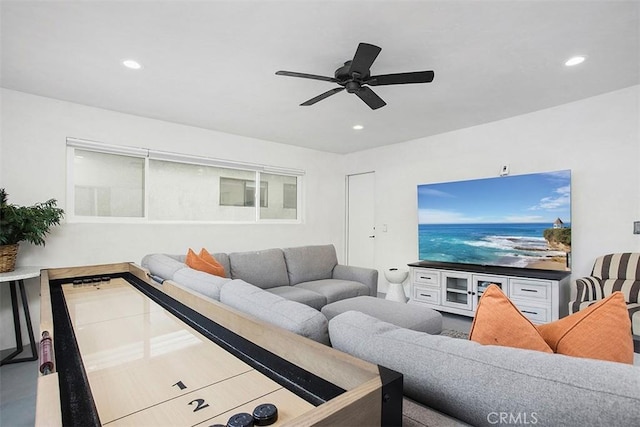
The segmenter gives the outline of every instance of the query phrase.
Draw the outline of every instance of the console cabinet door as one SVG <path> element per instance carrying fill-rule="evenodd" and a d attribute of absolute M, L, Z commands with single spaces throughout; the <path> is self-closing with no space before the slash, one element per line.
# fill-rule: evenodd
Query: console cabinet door
<path fill-rule="evenodd" d="M 414 268 L 412 271 L 412 292 L 411 297 L 413 301 L 428 304 L 435 306 L 439 306 L 441 301 L 440 298 L 441 291 L 440 284 L 440 271 L 431 269 Z"/>
<path fill-rule="evenodd" d="M 473 296 L 471 274 L 460 272 L 446 271 L 442 271 L 441 274 L 443 298 L 442 304 L 446 306 L 453 307 L 460 309 L 469 310 L 473 310 Z"/>
<path fill-rule="evenodd" d="M 509 281 L 509 277 L 476 274 L 472 274 L 472 282 L 473 310 L 475 311 L 477 308 L 479 300 L 483 294 L 486 289 L 492 284 L 496 285 L 502 290 L 505 295 L 509 295 L 508 285 Z"/>
<path fill-rule="evenodd" d="M 546 280 L 527 279 L 521 278 L 511 278 L 509 281 L 509 295 L 511 300 L 521 312 L 533 322 L 538 324 L 550 322 L 554 319 L 552 300 L 553 282 Z"/>
<path fill-rule="evenodd" d="M 412 270 L 413 272 L 413 282 L 417 285 L 423 286 L 440 287 L 440 272 L 436 270 L 428 269 L 416 268 Z"/>
<path fill-rule="evenodd" d="M 440 287 L 436 288 L 424 286 L 415 285 L 413 288 L 413 293 L 412 298 L 416 301 L 422 302 L 434 305 L 440 305 Z"/>

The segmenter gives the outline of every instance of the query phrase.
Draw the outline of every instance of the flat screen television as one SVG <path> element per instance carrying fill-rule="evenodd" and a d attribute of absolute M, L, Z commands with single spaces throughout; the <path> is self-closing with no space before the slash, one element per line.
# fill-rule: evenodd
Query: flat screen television
<path fill-rule="evenodd" d="M 570 270 L 571 234 L 571 170 L 558 171 L 419 185 L 417 186 L 419 260 L 555 270 Z"/>

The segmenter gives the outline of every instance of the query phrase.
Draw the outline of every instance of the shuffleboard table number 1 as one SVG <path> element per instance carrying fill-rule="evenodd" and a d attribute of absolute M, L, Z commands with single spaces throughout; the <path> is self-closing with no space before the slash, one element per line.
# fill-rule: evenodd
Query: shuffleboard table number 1
<path fill-rule="evenodd" d="M 181 381 L 178 381 L 178 382 L 172 385 L 173 386 L 179 386 L 177 387 L 181 390 L 183 390 L 187 388 L 185 384 Z"/>

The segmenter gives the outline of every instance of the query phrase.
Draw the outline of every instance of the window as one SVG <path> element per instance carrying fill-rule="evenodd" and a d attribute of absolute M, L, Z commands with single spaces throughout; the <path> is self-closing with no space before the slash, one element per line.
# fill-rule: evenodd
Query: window
<path fill-rule="evenodd" d="M 293 219 L 297 218 L 297 177 L 276 174 L 260 173 L 261 185 L 268 185 L 270 190 L 267 205 L 261 205 L 260 214 L 260 219 Z M 291 204 L 293 201 L 295 204 Z"/>
<path fill-rule="evenodd" d="M 220 206 L 234 206 L 255 207 L 255 178 L 252 180 L 246 180 L 234 178 L 220 177 Z M 268 183 L 264 182 L 260 182 L 260 207 L 267 207 L 267 203 Z"/>
<path fill-rule="evenodd" d="M 113 217 L 133 217 L 142 218 L 144 214 L 144 176 L 145 162 L 143 158 L 95 152 L 78 149 L 73 156 L 74 208 L 73 212 L 77 216 Z"/>
<path fill-rule="evenodd" d="M 283 198 L 283 208 L 288 209 L 297 209 L 297 187 L 296 183 L 291 184 L 287 183 L 283 183 L 283 190 L 284 191 Z"/>
<path fill-rule="evenodd" d="M 213 222 L 300 221 L 299 191 L 302 171 L 270 168 L 270 167 L 142 149 L 108 145 L 68 138 L 69 156 L 69 188 L 70 194 L 68 211 L 74 214 L 72 219 L 87 220 L 98 218 L 114 220 L 135 218 L 145 221 L 200 221 Z M 256 193 L 256 183 L 260 184 Z M 259 206 L 255 205 L 259 197 Z"/>

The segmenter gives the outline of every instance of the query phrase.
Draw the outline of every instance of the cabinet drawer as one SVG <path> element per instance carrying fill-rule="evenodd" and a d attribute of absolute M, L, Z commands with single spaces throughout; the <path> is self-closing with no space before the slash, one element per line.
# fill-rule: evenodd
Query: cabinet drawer
<path fill-rule="evenodd" d="M 544 301 L 550 301 L 551 295 L 551 283 L 546 281 L 538 281 L 518 279 L 510 279 L 509 284 L 509 298 L 523 298 L 534 299 Z"/>
<path fill-rule="evenodd" d="M 538 323 L 539 324 L 543 323 L 547 323 L 551 321 L 551 315 L 549 307 L 536 306 L 521 304 L 514 302 L 517 308 L 530 320 L 534 323 Z"/>
<path fill-rule="evenodd" d="M 413 282 L 417 284 L 422 284 L 430 286 L 439 286 L 439 279 L 440 275 L 438 271 L 422 269 L 414 269 L 413 272 Z"/>
<path fill-rule="evenodd" d="M 419 301 L 437 305 L 440 304 L 440 288 L 430 288 L 417 286 L 413 286 L 413 300 Z"/>

